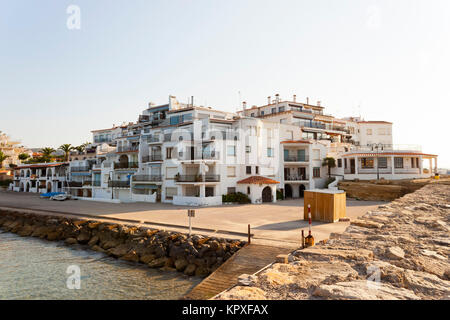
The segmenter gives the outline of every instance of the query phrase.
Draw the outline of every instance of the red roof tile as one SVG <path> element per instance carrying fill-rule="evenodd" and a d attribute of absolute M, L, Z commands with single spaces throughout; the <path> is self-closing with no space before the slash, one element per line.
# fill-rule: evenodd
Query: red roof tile
<path fill-rule="evenodd" d="M 252 176 L 245 179 L 241 180 L 236 183 L 241 184 L 278 184 L 281 183 L 277 181 L 272 179 L 261 176 Z"/>

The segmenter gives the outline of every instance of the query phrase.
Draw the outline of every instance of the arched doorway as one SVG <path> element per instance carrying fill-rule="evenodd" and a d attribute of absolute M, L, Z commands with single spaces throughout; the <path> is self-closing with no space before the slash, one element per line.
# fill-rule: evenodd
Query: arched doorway
<path fill-rule="evenodd" d="M 123 154 L 123 155 L 120 156 L 119 161 L 119 168 L 128 168 L 128 162 L 129 164 L 128 156 Z"/>
<path fill-rule="evenodd" d="M 302 198 L 304 197 L 305 186 L 302 184 L 300 184 L 299 187 L 299 197 Z"/>
<path fill-rule="evenodd" d="M 30 183 L 26 183 L 25 192 L 30 192 Z"/>
<path fill-rule="evenodd" d="M 271 202 L 273 201 L 272 196 L 272 189 L 268 186 L 262 190 L 262 202 Z"/>
<path fill-rule="evenodd" d="M 52 186 L 51 182 L 48 182 L 47 185 L 46 189 L 47 193 L 50 192 L 52 192 Z"/>
<path fill-rule="evenodd" d="M 286 200 L 288 198 L 292 198 L 293 196 L 293 191 L 291 185 L 287 184 L 285 186 L 285 196 Z"/>

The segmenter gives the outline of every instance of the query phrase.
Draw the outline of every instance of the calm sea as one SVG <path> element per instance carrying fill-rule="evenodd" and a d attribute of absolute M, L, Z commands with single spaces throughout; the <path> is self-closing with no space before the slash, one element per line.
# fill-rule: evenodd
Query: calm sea
<path fill-rule="evenodd" d="M 177 299 L 181 297 L 203 279 L 195 277 L 189 277 L 177 272 L 162 271 L 148 268 L 142 265 L 114 259 L 103 254 L 77 247 L 70 247 L 58 242 L 51 242 L 29 237 L 22 237 L 9 233 L 0 233 L 0 299 Z M 76 276 L 80 271 L 79 282 L 80 289 L 69 289 L 77 286 Z"/>

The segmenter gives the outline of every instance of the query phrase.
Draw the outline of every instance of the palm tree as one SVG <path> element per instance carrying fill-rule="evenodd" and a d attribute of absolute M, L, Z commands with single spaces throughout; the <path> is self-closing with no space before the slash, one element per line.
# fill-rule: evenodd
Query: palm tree
<path fill-rule="evenodd" d="M 41 160 L 44 162 L 50 162 L 52 157 L 52 154 L 56 151 L 55 149 L 50 147 L 46 147 L 41 150 L 42 155 Z"/>
<path fill-rule="evenodd" d="M 76 147 L 73 148 L 73 150 L 77 150 L 79 154 L 83 153 L 85 150 L 85 145 L 81 144 L 83 145 L 80 145 Z"/>
<path fill-rule="evenodd" d="M 67 161 L 68 161 L 69 157 L 70 151 L 74 149 L 74 147 L 70 144 L 64 144 L 60 146 L 59 149 L 63 151 L 65 155 L 64 160 Z"/>
<path fill-rule="evenodd" d="M 28 159 L 30 157 L 29 154 L 25 153 L 22 153 L 18 155 L 18 159 L 22 161 L 24 161 Z"/>
<path fill-rule="evenodd" d="M 7 155 L 3 153 L 4 152 L 0 150 L 0 168 L 2 167 L 3 163 L 3 161 L 7 159 L 8 158 L 10 157 L 8 156 Z"/>
<path fill-rule="evenodd" d="M 323 166 L 327 166 L 328 168 L 328 175 L 330 179 L 331 177 L 331 168 L 337 167 L 336 166 L 336 162 L 334 158 L 332 157 L 327 157 L 323 159 L 322 167 Z"/>

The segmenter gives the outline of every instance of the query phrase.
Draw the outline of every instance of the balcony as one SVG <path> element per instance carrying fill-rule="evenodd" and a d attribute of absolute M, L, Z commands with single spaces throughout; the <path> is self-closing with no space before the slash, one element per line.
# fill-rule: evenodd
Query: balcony
<path fill-rule="evenodd" d="M 117 152 L 138 152 L 139 150 L 139 146 L 121 146 L 117 147 Z"/>
<path fill-rule="evenodd" d="M 161 182 L 162 180 L 162 175 L 134 175 L 132 179 L 134 180 L 132 181 L 147 182 Z"/>
<path fill-rule="evenodd" d="M 75 187 L 77 188 L 82 187 L 83 182 L 82 184 L 82 182 L 70 181 L 68 183 L 69 187 Z"/>
<path fill-rule="evenodd" d="M 88 166 L 82 166 L 78 167 L 72 167 L 70 168 L 71 172 L 86 172 L 90 171 L 91 168 Z"/>
<path fill-rule="evenodd" d="M 179 159 L 182 160 L 194 161 L 195 160 L 219 160 L 220 158 L 220 153 L 216 151 L 210 151 L 212 152 L 196 153 L 193 154 L 189 152 L 187 153 L 179 152 Z"/>
<path fill-rule="evenodd" d="M 147 156 L 143 156 L 141 159 L 143 163 L 157 161 L 163 161 L 163 159 L 162 154 L 155 154 L 153 155 Z"/>
<path fill-rule="evenodd" d="M 90 180 L 87 180 L 83 181 L 83 186 L 92 186 L 92 181 Z"/>
<path fill-rule="evenodd" d="M 309 179 L 310 178 L 306 175 L 288 175 L 284 177 L 285 182 L 286 181 L 308 181 Z"/>
<path fill-rule="evenodd" d="M 138 168 L 138 163 L 136 162 L 115 162 L 114 165 L 114 169 L 134 169 Z"/>
<path fill-rule="evenodd" d="M 290 154 L 289 156 L 285 156 L 284 159 L 285 162 L 309 162 L 309 156 L 307 155 L 300 156 L 296 155 L 291 156 Z"/>
<path fill-rule="evenodd" d="M 301 126 L 301 127 L 305 127 L 321 129 L 325 129 L 326 127 L 327 126 L 323 123 L 315 121 L 300 121 L 295 123 Z"/>
<path fill-rule="evenodd" d="M 175 176 L 175 181 L 178 182 L 220 182 L 220 175 L 212 174 L 209 174 L 205 175 L 179 175 Z"/>
<path fill-rule="evenodd" d="M 126 188 L 129 188 L 130 186 L 130 185 L 129 181 L 118 181 L 114 180 L 112 181 L 108 181 L 108 187 Z"/>
<path fill-rule="evenodd" d="M 101 181 L 93 181 L 92 186 L 96 187 L 100 187 L 101 185 Z"/>
<path fill-rule="evenodd" d="M 162 142 L 159 136 L 148 136 L 146 140 L 148 144 L 149 143 L 162 143 Z"/>

